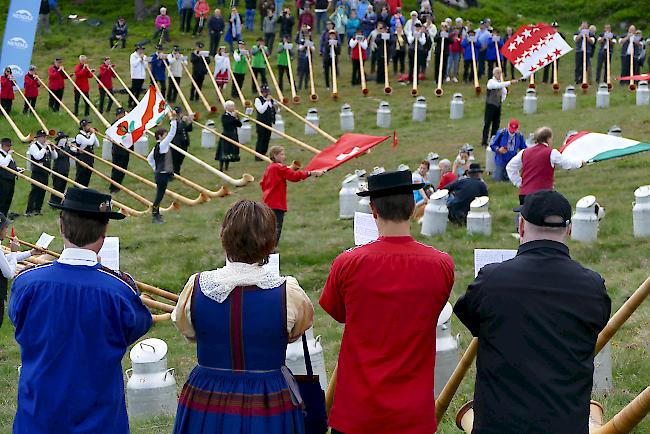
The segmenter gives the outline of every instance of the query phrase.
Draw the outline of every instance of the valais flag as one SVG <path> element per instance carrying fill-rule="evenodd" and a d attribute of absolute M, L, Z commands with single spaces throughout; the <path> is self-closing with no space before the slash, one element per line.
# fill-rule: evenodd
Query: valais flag
<path fill-rule="evenodd" d="M 167 114 L 170 110 L 169 106 L 161 95 L 157 93 L 155 88 L 152 84 L 144 97 L 132 111 L 122 118 L 119 119 L 106 130 L 106 135 L 114 141 L 119 143 L 129 148 L 139 139 L 144 135 L 145 131 L 154 128 Z"/>
<path fill-rule="evenodd" d="M 562 56 L 573 50 L 552 26 L 542 23 L 534 25 L 522 26 L 504 45 L 501 50 L 501 54 L 509 60 L 522 74 L 525 78 Z"/>

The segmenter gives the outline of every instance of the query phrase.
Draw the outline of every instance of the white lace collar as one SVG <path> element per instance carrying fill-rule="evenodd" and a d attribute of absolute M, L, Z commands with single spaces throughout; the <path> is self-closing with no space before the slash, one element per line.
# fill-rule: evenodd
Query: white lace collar
<path fill-rule="evenodd" d="M 205 296 L 221 304 L 237 286 L 256 286 L 262 289 L 271 289 L 280 285 L 286 281 L 285 277 L 275 275 L 268 272 L 259 264 L 249 264 L 238 262 L 228 262 L 225 267 L 200 273 L 199 282 L 201 291 Z"/>

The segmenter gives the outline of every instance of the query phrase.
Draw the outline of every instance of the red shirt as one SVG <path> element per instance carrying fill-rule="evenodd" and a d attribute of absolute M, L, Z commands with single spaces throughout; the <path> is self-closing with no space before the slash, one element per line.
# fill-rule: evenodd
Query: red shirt
<path fill-rule="evenodd" d="M 403 1 L 401 0 L 389 0 L 387 1 L 390 11 L 391 14 L 395 14 L 397 7 L 403 8 Z"/>
<path fill-rule="evenodd" d="M 65 76 L 63 72 L 60 68 L 56 68 L 55 66 L 51 66 L 48 70 L 48 87 L 52 90 L 57 90 L 65 88 Z"/>
<path fill-rule="evenodd" d="M 0 98 L 5 99 L 14 99 L 15 97 L 13 89 L 13 82 L 3 74 L 0 78 Z"/>
<path fill-rule="evenodd" d="M 445 173 L 441 178 L 439 184 L 438 189 L 442 189 L 446 187 L 449 184 L 457 179 L 457 178 L 456 174 L 452 171 Z"/>
<path fill-rule="evenodd" d="M 92 74 L 88 68 L 81 64 L 76 65 L 74 70 L 75 76 L 75 82 L 81 91 L 85 93 L 89 93 L 89 86 L 88 79 L 92 77 Z"/>
<path fill-rule="evenodd" d="M 431 434 L 436 431 L 435 402 L 433 393 L 437 319 L 447 301 L 454 282 L 454 264 L 450 256 L 431 247 L 417 242 L 411 237 L 382 237 L 378 240 L 342 253 L 334 260 L 320 300 L 320 305 L 336 320 L 345 324 L 338 362 L 338 379 L 329 420 L 332 427 L 347 434 Z"/>
<path fill-rule="evenodd" d="M 272 209 L 287 211 L 287 188 L 286 181 L 297 182 L 306 179 L 309 174 L 305 171 L 296 171 L 280 163 L 270 163 L 267 167 L 260 183 L 263 194 L 263 202 Z"/>
<path fill-rule="evenodd" d="M 34 76 L 34 75 L 28 72 L 25 76 L 24 81 L 24 93 L 27 98 L 33 98 L 38 97 L 40 84 Z"/>
<path fill-rule="evenodd" d="M 367 50 L 366 50 L 362 48 L 361 49 L 360 51 L 360 43 L 358 43 L 355 47 L 351 48 L 351 59 L 354 60 L 358 61 L 359 59 L 359 53 L 361 50 L 362 59 L 365 61 L 367 58 Z M 365 42 L 365 37 L 364 40 Z"/>
<path fill-rule="evenodd" d="M 113 86 L 113 82 L 112 81 L 113 77 L 116 77 L 115 72 L 110 67 L 105 64 L 101 64 L 99 72 L 99 78 L 102 83 L 107 89 L 112 90 Z M 98 83 L 98 88 L 102 88 L 101 87 Z"/>
<path fill-rule="evenodd" d="M 544 189 L 553 189 L 554 179 L 554 168 L 551 164 L 550 160 L 550 156 L 553 149 L 547 145 L 543 144 L 538 144 L 524 150 L 521 156 L 522 162 L 522 167 L 521 172 L 522 182 L 519 193 L 521 195 L 528 195 Z"/>

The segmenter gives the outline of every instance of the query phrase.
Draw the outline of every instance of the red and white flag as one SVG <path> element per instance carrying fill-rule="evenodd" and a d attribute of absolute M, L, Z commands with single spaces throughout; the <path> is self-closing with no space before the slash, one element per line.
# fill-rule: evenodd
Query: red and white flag
<path fill-rule="evenodd" d="M 378 144 L 389 138 L 389 136 L 374 136 L 350 133 L 345 133 L 337 141 L 323 150 L 312 159 L 303 170 L 330 170 L 352 159 L 362 155 Z"/>
<path fill-rule="evenodd" d="M 122 118 L 118 120 L 106 130 L 106 135 L 114 141 L 119 143 L 126 147 L 131 148 L 135 142 L 145 134 L 145 131 L 154 128 L 169 113 L 170 107 L 161 95 L 157 93 L 155 88 L 152 84 L 144 97 L 132 111 Z"/>
<path fill-rule="evenodd" d="M 546 24 L 541 23 L 534 25 L 522 26 L 504 45 L 501 50 L 501 54 L 509 60 L 522 74 L 526 78 L 538 70 L 551 63 L 572 50 L 572 49 L 554 28 Z"/>

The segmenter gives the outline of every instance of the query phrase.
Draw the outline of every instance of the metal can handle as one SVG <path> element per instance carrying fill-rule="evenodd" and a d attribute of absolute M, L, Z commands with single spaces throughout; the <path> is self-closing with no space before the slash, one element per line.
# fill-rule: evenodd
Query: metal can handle
<path fill-rule="evenodd" d="M 144 350 L 143 346 L 147 346 L 151 348 L 155 354 L 156 351 L 155 348 L 153 345 L 147 343 L 141 342 L 140 344 L 141 350 L 142 348 Z"/>
<path fill-rule="evenodd" d="M 166 379 L 168 374 L 172 375 L 173 377 L 175 374 L 175 368 L 170 368 L 166 370 L 165 373 L 163 380 L 164 382 Z"/>
<path fill-rule="evenodd" d="M 132 374 L 132 368 L 130 368 L 125 371 L 125 376 L 127 380 L 127 383 L 130 379 Z"/>

